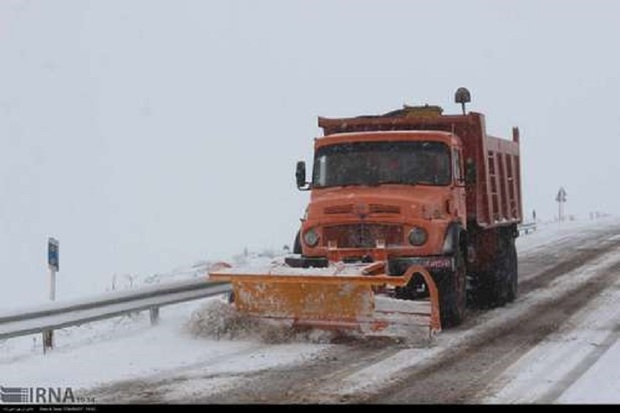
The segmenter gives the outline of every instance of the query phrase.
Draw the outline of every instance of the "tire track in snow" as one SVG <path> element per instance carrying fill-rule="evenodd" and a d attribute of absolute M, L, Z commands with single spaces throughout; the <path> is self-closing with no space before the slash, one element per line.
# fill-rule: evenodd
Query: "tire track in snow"
<path fill-rule="evenodd" d="M 143 378 L 118 381 L 93 388 L 85 392 L 90 397 L 94 397 L 98 403 L 161 403 L 168 402 L 166 396 L 170 388 L 174 385 L 183 383 L 195 379 L 191 373 L 193 370 L 207 369 L 212 366 L 224 364 L 229 361 L 242 359 L 269 347 L 266 343 L 257 343 L 246 348 L 210 359 L 201 361 L 190 366 L 182 366 L 158 372 Z M 223 377 L 250 375 L 249 373 L 226 373 L 222 374 L 204 374 L 200 379 L 212 379 L 216 380 Z"/>
<path fill-rule="evenodd" d="M 588 237 L 567 236 L 558 241 L 553 241 L 553 250 L 544 249 L 536 250 L 536 254 L 529 253 L 519 257 L 519 294 L 526 294 L 530 291 L 548 286 L 555 278 L 573 270 L 584 263 L 594 260 L 608 251 L 597 246 L 602 238 L 611 245 L 620 239 L 612 237 L 620 230 L 617 226 L 588 234 Z"/>
<path fill-rule="evenodd" d="M 483 393 L 478 400 L 482 403 L 512 403 L 529 404 L 538 403 L 547 404 L 557 402 L 563 403 L 583 396 L 584 390 L 591 379 L 588 375 L 596 373 L 590 371 L 608 351 L 612 347 L 616 346 L 620 337 L 620 325 L 617 321 L 620 313 L 617 303 L 620 298 L 620 280 L 608 288 L 594 300 L 563 324 L 559 330 L 545 339 L 541 345 L 534 347 L 504 372 Z M 587 400 L 594 402 L 610 398 L 609 389 L 605 389 L 599 399 L 588 392 Z"/>
<path fill-rule="evenodd" d="M 551 390 L 541 398 L 537 400 L 537 403 L 545 404 L 549 404 L 555 401 L 593 366 L 620 338 L 620 324 L 618 324 L 612 332 L 607 336 L 603 342 L 596 346 L 594 350 L 589 354 L 573 369 L 569 373 L 562 381 L 553 386 Z"/>
<path fill-rule="evenodd" d="M 353 339 L 352 343 L 336 345 L 321 357 L 293 367 L 287 366 L 263 372 L 233 388 L 221 393 L 194 400 L 195 403 L 310 403 L 314 402 L 312 395 L 315 388 L 331 383 L 336 383 L 344 377 L 366 367 L 370 363 L 374 363 L 390 356 L 401 350 L 403 345 L 386 338 L 373 338 L 369 339 Z"/>
<path fill-rule="evenodd" d="M 473 337 L 469 341 L 453 349 L 448 349 L 447 353 L 423 368 L 412 367 L 398 384 L 368 398 L 363 397 L 355 401 L 389 403 L 475 403 L 478 395 L 497 377 L 524 354 L 560 327 L 565 321 L 595 298 L 614 281 L 620 278 L 620 262 L 613 262 L 597 270 L 593 276 L 560 294 L 547 298 L 511 320 Z M 616 241 L 601 249 L 600 253 L 591 254 L 595 259 L 616 249 L 619 243 Z M 581 267 L 578 261 L 584 257 L 579 254 L 571 260 L 573 264 L 561 264 L 562 268 L 572 267 L 578 271 Z M 505 310 L 499 309 L 498 315 Z"/>

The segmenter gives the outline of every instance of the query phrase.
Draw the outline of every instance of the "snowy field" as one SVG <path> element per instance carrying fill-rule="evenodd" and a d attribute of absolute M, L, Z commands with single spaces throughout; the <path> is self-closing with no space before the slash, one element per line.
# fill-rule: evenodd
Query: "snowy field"
<path fill-rule="evenodd" d="M 171 382 L 169 388 L 159 386 L 156 401 L 177 401 L 226 390 L 247 379 L 257 372 L 319 360 L 339 345 L 331 343 L 329 337 L 318 334 L 311 336 L 287 337 L 282 340 L 267 340 L 255 331 L 231 333 L 217 328 L 227 315 L 217 311 L 225 305 L 222 296 L 166 307 L 161 310 L 161 322 L 155 326 L 150 325 L 147 312 L 55 331 L 56 348 L 44 356 L 39 335 L 10 339 L 0 342 L 0 367 L 3 387 L 72 387 L 78 394 L 91 388 L 134 380 L 161 380 L 180 373 L 184 380 Z M 620 403 L 620 375 L 616 366 L 620 365 L 620 353 L 618 321 L 620 317 L 620 283 L 615 283 L 571 318 L 569 322 L 507 369 L 489 392 L 483 403 L 532 403 L 542 394 L 554 394 L 548 402 L 565 403 Z M 439 335 L 431 347 L 404 349 L 330 385 L 341 394 L 351 394 L 377 388 L 408 367 L 423 363 L 492 325 L 514 318 L 547 296 L 576 286 L 588 277 L 587 271 L 576 274 L 567 273 L 541 293 L 516 302 L 510 309 L 496 309 L 482 316 L 483 320 L 504 311 L 502 315 L 465 332 L 446 331 Z M 536 231 L 520 237 L 517 243 L 519 253 L 523 255 L 570 237 L 579 237 L 592 230 L 593 226 L 606 226 L 609 219 L 595 221 L 581 221 L 541 224 Z M 191 266 L 187 269 L 155 279 L 147 277 L 131 287 L 201 276 L 204 267 Z M 620 259 L 617 253 L 590 265 L 592 272 Z M 256 256 L 242 263 L 249 268 L 269 262 L 272 258 Z M 567 377 L 573 380 L 566 384 Z"/>

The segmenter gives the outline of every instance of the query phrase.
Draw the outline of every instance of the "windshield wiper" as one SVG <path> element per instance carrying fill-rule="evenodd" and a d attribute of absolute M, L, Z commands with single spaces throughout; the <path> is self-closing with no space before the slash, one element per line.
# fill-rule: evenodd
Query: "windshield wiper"
<path fill-rule="evenodd" d="M 370 180 L 366 182 L 353 182 L 336 184 L 323 186 L 316 186 L 316 188 L 341 187 L 360 186 L 364 186 L 375 187 L 381 185 L 387 184 L 391 184 L 406 185 L 415 186 L 420 183 L 416 181 L 412 181 L 408 182 L 397 180 Z"/>
<path fill-rule="evenodd" d="M 384 184 L 390 184 L 409 185 L 414 185 L 412 186 L 419 184 L 415 181 L 407 182 L 408 181 L 396 180 L 377 180 L 379 181 L 374 181 L 367 184 L 370 186 L 376 186 Z"/>

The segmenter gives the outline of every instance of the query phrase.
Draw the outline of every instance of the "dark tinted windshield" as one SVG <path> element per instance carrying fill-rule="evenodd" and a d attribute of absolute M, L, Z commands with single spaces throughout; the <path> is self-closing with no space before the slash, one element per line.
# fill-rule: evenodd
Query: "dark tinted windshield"
<path fill-rule="evenodd" d="M 315 155 L 313 174 L 313 187 L 324 187 L 348 185 L 378 185 L 384 183 L 436 185 L 448 185 L 451 177 L 449 151 L 447 145 L 437 142 L 421 142 L 361 142 L 333 145 L 320 148 Z"/>

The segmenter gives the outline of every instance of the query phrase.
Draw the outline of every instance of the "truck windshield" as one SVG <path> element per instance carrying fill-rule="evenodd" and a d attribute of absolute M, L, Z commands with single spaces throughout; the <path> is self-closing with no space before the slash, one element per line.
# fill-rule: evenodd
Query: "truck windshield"
<path fill-rule="evenodd" d="M 376 185 L 387 183 L 414 185 L 418 184 L 429 185 L 449 185 L 451 176 L 449 148 L 445 144 L 437 142 L 420 141 L 412 142 L 361 142 L 331 145 L 319 148 L 315 155 L 313 171 L 313 187 L 327 187 L 353 185 Z"/>

